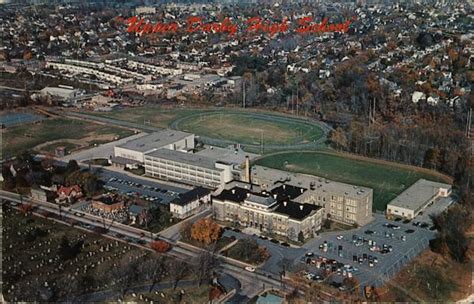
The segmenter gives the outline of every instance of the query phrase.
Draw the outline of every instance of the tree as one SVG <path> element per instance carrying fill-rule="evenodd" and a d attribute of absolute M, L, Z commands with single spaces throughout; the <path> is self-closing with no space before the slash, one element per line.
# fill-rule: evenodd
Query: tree
<path fill-rule="evenodd" d="M 305 238 L 304 237 L 303 231 L 300 231 L 298 234 L 298 241 L 302 243 L 304 243 Z"/>
<path fill-rule="evenodd" d="M 190 240 L 191 238 L 191 230 L 193 225 L 190 221 L 186 221 L 182 223 L 181 222 L 180 229 L 180 234 L 182 238 L 186 240 Z"/>
<path fill-rule="evenodd" d="M 159 240 L 151 242 L 149 246 L 158 253 L 163 253 L 168 251 L 171 247 L 171 245 L 170 244 L 166 242 L 161 240 Z"/>
<path fill-rule="evenodd" d="M 222 232 L 222 228 L 216 223 L 212 219 L 204 218 L 199 220 L 192 226 L 191 231 L 191 236 L 193 239 L 208 245 L 217 241 L 220 237 Z"/>
<path fill-rule="evenodd" d="M 430 246 L 433 251 L 444 255 L 448 254 L 457 262 L 466 262 L 466 255 L 469 245 L 469 241 L 465 234 L 466 231 L 472 221 L 472 215 L 470 209 L 459 205 L 456 206 L 437 216 L 432 217 L 433 223 L 435 227 L 438 231 L 435 239 L 430 241 Z"/>
<path fill-rule="evenodd" d="M 429 168 L 432 169 L 437 169 L 440 158 L 440 153 L 439 149 L 435 148 L 429 148 L 425 153 L 425 155 L 423 163 L 423 167 Z"/>
<path fill-rule="evenodd" d="M 139 265 L 139 270 L 141 274 L 145 276 L 145 279 L 151 281 L 152 284 L 150 285 L 149 292 L 151 292 L 157 283 L 161 281 L 165 277 L 167 270 L 165 257 L 161 256 L 156 256 L 154 255 L 149 258 Z"/>
<path fill-rule="evenodd" d="M 336 149 L 340 150 L 344 150 L 348 148 L 348 142 L 347 138 L 343 129 L 339 127 L 338 126 L 335 130 L 331 131 L 330 136 L 330 140 Z"/>
<path fill-rule="evenodd" d="M 210 250 L 202 250 L 193 260 L 193 271 L 198 281 L 198 286 L 202 286 L 201 285 L 205 279 L 209 279 L 212 275 L 217 269 L 219 265 L 219 261 L 213 252 L 215 248 L 207 248 Z"/>
<path fill-rule="evenodd" d="M 186 263 L 175 259 L 171 261 L 173 262 L 168 263 L 168 271 L 170 278 L 173 283 L 173 290 L 175 290 L 180 280 L 184 278 L 188 269 L 189 265 Z"/>
<path fill-rule="evenodd" d="M 66 170 L 66 174 L 69 175 L 71 173 L 76 171 L 80 169 L 80 168 L 76 160 L 70 160 L 67 165 Z"/>
<path fill-rule="evenodd" d="M 355 293 L 356 292 L 359 285 L 359 284 L 358 280 L 355 277 L 349 278 L 348 277 L 343 280 L 343 286 L 345 286 L 351 293 Z"/>
<path fill-rule="evenodd" d="M 110 269 L 105 275 L 111 282 L 118 290 L 122 298 L 134 283 L 135 283 L 139 273 L 138 268 L 139 264 L 137 258 L 130 254 L 125 254 L 122 258 L 118 263 L 113 265 Z"/>

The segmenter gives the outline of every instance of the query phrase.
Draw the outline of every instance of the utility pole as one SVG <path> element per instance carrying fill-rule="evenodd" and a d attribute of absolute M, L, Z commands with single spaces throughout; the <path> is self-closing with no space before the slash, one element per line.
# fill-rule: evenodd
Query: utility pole
<path fill-rule="evenodd" d="M 472 118 L 472 108 L 470 108 L 467 116 L 466 127 L 466 137 L 469 138 L 470 138 L 470 133 Z"/>
<path fill-rule="evenodd" d="M 296 99 L 296 114 L 298 117 L 299 109 L 299 105 L 298 90 L 298 80 L 296 83 L 296 97 L 295 95 Z"/>
<path fill-rule="evenodd" d="M 242 82 L 243 88 L 243 108 L 247 107 L 246 106 L 246 99 L 245 84 L 245 79 L 243 79 L 243 84 Z"/>

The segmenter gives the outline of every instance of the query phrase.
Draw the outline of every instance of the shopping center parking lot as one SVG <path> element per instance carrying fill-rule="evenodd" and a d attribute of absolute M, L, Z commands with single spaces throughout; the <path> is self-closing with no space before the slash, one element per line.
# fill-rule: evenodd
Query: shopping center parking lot
<path fill-rule="evenodd" d="M 362 284 L 382 284 L 384 280 L 393 276 L 404 265 L 430 244 L 429 240 L 433 238 L 436 232 L 428 228 L 423 228 L 401 221 L 387 221 L 383 215 L 376 214 L 373 222 L 363 227 L 346 231 L 325 233 L 304 245 L 307 251 L 324 258 L 335 260 L 340 263 L 358 269 L 354 274 Z M 301 263 L 306 262 L 305 254 L 295 262 Z M 343 277 L 343 268 L 337 276 Z M 316 264 L 308 267 L 316 269 Z M 336 277 L 335 281 L 339 281 Z"/>

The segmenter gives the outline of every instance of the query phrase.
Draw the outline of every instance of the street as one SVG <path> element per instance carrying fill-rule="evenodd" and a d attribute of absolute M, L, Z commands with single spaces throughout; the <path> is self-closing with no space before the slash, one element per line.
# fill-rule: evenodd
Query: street
<path fill-rule="evenodd" d="M 160 238 L 173 244 L 172 248 L 166 254 L 184 261 L 188 262 L 198 254 L 201 249 L 195 247 L 193 251 L 182 247 L 177 243 L 158 234 L 153 234 L 143 230 L 104 219 L 85 213 L 76 216 L 77 212 L 64 207 L 60 209 L 57 205 L 51 203 L 35 201 L 28 198 L 20 197 L 18 194 L 0 190 L 0 197 L 4 203 L 12 204 L 25 203 L 30 203 L 40 209 L 60 216 L 60 219 L 71 219 L 77 222 L 75 225 L 85 229 L 90 230 L 96 227 L 108 228 L 107 233 L 103 236 L 116 239 L 119 234 L 125 236 L 119 241 L 126 241 L 131 244 L 147 250 L 151 250 L 150 248 L 143 246 L 157 238 Z M 217 255 L 221 261 L 221 268 L 222 272 L 238 279 L 241 284 L 241 288 L 238 292 L 240 296 L 246 296 L 250 298 L 257 294 L 263 287 L 263 282 L 267 288 L 280 288 L 280 281 L 270 277 L 263 271 L 259 270 L 253 273 L 245 270 L 241 263 L 236 262 L 223 256 Z"/>

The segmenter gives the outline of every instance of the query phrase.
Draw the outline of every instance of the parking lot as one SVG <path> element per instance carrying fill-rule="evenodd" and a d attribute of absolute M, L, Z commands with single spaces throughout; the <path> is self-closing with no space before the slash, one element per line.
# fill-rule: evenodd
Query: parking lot
<path fill-rule="evenodd" d="M 429 240 L 433 238 L 436 231 L 430 230 L 429 227 L 424 228 L 402 221 L 387 221 L 383 215 L 376 214 L 373 222 L 361 228 L 347 231 L 326 233 L 304 245 L 308 251 L 325 258 L 335 260 L 344 265 L 348 265 L 357 270 L 356 275 L 362 285 L 369 284 L 381 285 L 384 280 L 388 279 L 398 272 L 399 269 L 429 245 Z M 304 259 L 304 255 L 299 258 L 300 263 Z M 341 276 L 344 274 L 341 268 Z"/>
<path fill-rule="evenodd" d="M 188 189 L 180 188 L 156 182 L 135 178 L 122 174 L 104 170 L 101 174 L 101 179 L 105 182 L 104 189 L 111 191 L 117 191 L 131 197 L 139 197 L 153 203 L 167 204 L 180 194 L 189 191 Z"/>

